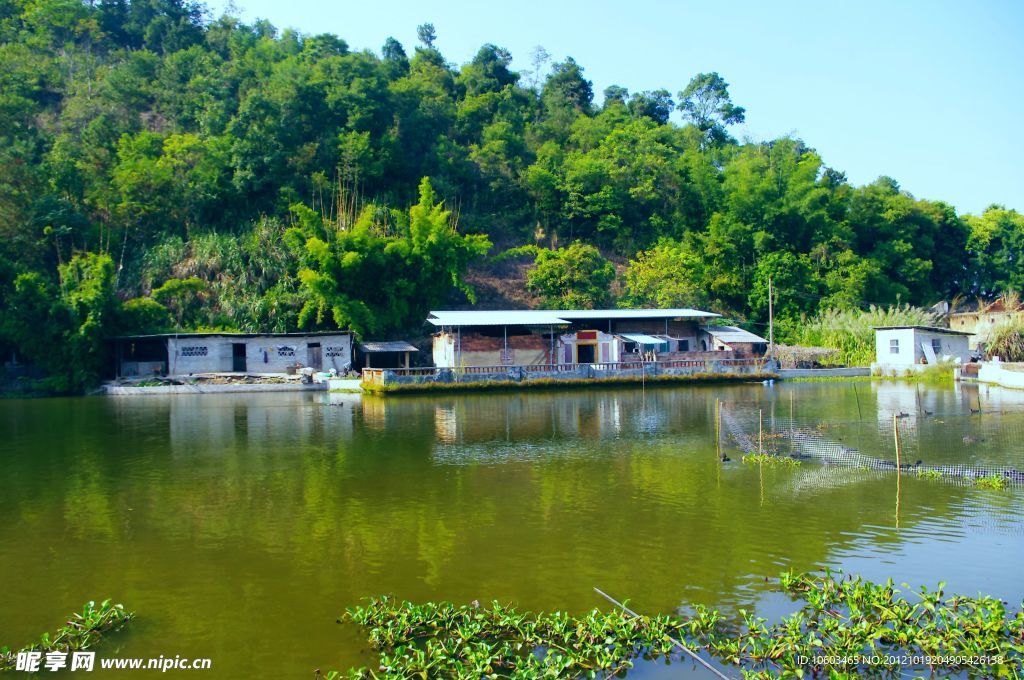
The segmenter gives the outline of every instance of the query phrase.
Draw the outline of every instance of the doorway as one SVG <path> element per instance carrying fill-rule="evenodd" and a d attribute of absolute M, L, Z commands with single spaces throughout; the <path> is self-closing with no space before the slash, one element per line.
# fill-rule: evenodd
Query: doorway
<path fill-rule="evenodd" d="M 232 372 L 247 372 L 246 353 L 246 343 L 232 343 Z"/>
<path fill-rule="evenodd" d="M 319 371 L 322 369 L 322 351 L 320 343 L 307 343 L 307 365 Z"/>
<path fill-rule="evenodd" d="M 581 364 L 590 364 L 596 362 L 596 344 L 577 344 L 577 359 L 576 363 Z"/>

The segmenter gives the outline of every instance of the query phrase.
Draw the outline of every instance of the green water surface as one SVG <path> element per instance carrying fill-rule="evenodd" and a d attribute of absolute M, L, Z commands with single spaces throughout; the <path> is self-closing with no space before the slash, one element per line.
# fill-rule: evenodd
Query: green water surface
<path fill-rule="evenodd" d="M 591 590 L 597 586 L 648 613 L 669 613 L 697 602 L 723 608 L 772 607 L 765 580 L 786 569 L 842 568 L 871 578 L 932 585 L 946 580 L 948 590 L 1023 600 L 1024 496 L 1020 490 L 993 491 L 904 475 L 897 498 L 895 475 L 806 463 L 797 468 L 765 468 L 741 463 L 726 431 L 716 444 L 716 399 L 747 428 L 760 417 L 769 431 L 789 418 L 875 456 L 892 458 L 891 415 L 903 411 L 905 457 L 933 463 L 1024 466 L 1024 395 L 994 388 L 951 388 L 863 382 L 722 386 L 384 398 L 300 393 L 12 400 L 0 402 L 0 644 L 23 645 L 89 599 L 113 598 L 138 612 L 138 619 L 99 648 L 100 655 L 210 657 L 213 670 L 189 673 L 197 677 L 312 678 L 313 668 L 341 669 L 375 662 L 359 629 L 334 622 L 343 609 L 370 595 L 387 593 L 414 600 L 509 601 L 529 609 L 585 610 L 608 605 Z M 732 460 L 719 462 L 718 444 Z"/>

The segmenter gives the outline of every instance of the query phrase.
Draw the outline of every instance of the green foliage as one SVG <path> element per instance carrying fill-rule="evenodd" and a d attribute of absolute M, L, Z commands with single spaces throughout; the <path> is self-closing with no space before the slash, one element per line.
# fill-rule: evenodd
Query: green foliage
<path fill-rule="evenodd" d="M 566 248 L 539 251 L 535 261 L 536 267 L 527 274 L 527 288 L 542 297 L 544 307 L 551 309 L 585 309 L 598 308 L 607 304 L 610 299 L 609 287 L 615 276 L 614 266 L 602 256 L 596 247 L 578 242 Z"/>
<path fill-rule="evenodd" d="M 533 614 L 496 602 L 486 607 L 431 603 L 419 605 L 382 596 L 347 611 L 338 622 L 353 622 L 367 630 L 369 644 L 380 652 L 380 670 L 350 669 L 343 677 L 356 678 L 442 677 L 547 678 L 610 677 L 632 668 L 635 658 L 679 658 L 678 643 L 701 651 L 726 665 L 737 666 L 745 678 L 844 677 L 896 678 L 905 670 L 945 674 L 967 671 L 980 677 L 1014 677 L 1024 656 L 1019 640 L 1024 626 L 1024 611 L 1011 612 L 1002 601 L 986 597 L 946 596 L 941 583 L 936 591 L 922 588 L 906 598 L 891 582 L 879 584 L 826 571 L 825 575 L 783 573 L 778 588 L 800 603 L 800 608 L 773 625 L 743 610 L 731 617 L 697 604 L 689 616 L 633 616 L 621 610 L 604 613 L 594 610 L 578 617 L 561 612 Z M 900 665 L 899 658 L 932 657 L 932 666 L 921 663 Z M 870 663 L 872 654 L 894 662 Z M 342 673 L 332 672 L 326 678 L 342 678 Z M 801 657 L 828 661 L 800 661 Z"/>
<path fill-rule="evenodd" d="M 689 120 L 714 143 L 727 142 L 728 136 L 725 130 L 726 126 L 744 122 L 745 118 L 745 109 L 733 104 L 728 93 L 728 85 L 718 73 L 699 73 L 691 79 L 684 90 L 679 93 L 680 108 Z"/>
<path fill-rule="evenodd" d="M 207 17 L 204 6 L 190 0 L 91 3 L 72 0 L 7 3 L 0 16 L 0 271 L 0 344 L 28 358 L 38 355 L 36 328 L 58 306 L 45 333 L 62 339 L 73 323 L 86 324 L 88 337 L 164 322 L 119 309 L 117 300 L 146 299 L 169 281 L 199 279 L 204 287 L 161 292 L 176 328 L 227 327 L 245 331 L 295 331 L 301 323 L 331 325 L 337 317 L 367 330 L 421 323 L 407 289 L 417 285 L 433 302 L 462 303 L 466 268 L 481 248 L 444 239 L 418 244 L 404 229 L 422 177 L 430 176 L 435 205 L 445 204 L 477 236 L 513 251 L 530 245 L 553 250 L 579 242 L 616 261 L 631 260 L 622 301 L 581 281 L 557 283 L 546 304 L 684 304 L 708 307 L 758 325 L 767 321 L 767 279 L 772 278 L 780 339 L 795 339 L 802 319 L 826 307 L 845 310 L 902 304 L 924 306 L 959 293 L 991 298 L 1004 290 L 1023 287 L 1024 219 L 1014 210 L 994 205 L 979 216 L 961 217 L 945 203 L 914 199 L 889 177 L 855 188 L 801 139 L 787 138 L 739 143 L 727 131 L 746 116 L 715 71 L 633 94 L 613 85 L 598 110 L 583 66 L 570 57 L 545 68 L 549 56 L 539 50 L 526 80 L 513 70 L 509 50 L 485 43 L 468 63 L 455 67 L 437 48 L 437 29 L 421 25 L 413 54 L 389 38 L 378 55 L 331 35 L 306 35 L 228 16 Z M 112 310 L 88 312 L 65 298 L 59 269 L 79 252 L 109 257 L 114 264 Z M 288 228 L 309 229 L 291 208 L 300 203 L 323 217 L 323 232 L 285 236 Z M 314 236 L 348 259 L 322 265 L 305 244 Z M 369 235 L 342 235 L 368 207 L 366 197 L 374 198 Z M 77 385 L 93 372 L 62 369 L 58 382 Z M 391 313 L 383 291 L 395 294 L 398 307 Z M 678 109 L 683 125 L 668 119 Z"/>
<path fill-rule="evenodd" d="M 39 349 L 48 353 L 48 358 L 39 357 L 41 366 L 53 361 L 53 347 L 61 347 L 59 358 L 63 383 L 57 383 L 66 390 L 79 390 L 95 382 L 102 370 L 105 355 L 103 343 L 108 333 L 108 327 L 116 322 L 118 303 L 114 294 L 114 267 L 110 256 L 91 253 L 78 253 L 67 263 L 59 266 L 60 282 L 60 295 L 49 311 L 52 316 L 44 322 L 53 325 L 62 334 L 57 344 Z"/>
<path fill-rule="evenodd" d="M 823 309 L 814 317 L 801 324 L 794 333 L 799 344 L 839 349 L 838 353 L 827 357 L 826 361 L 837 365 L 860 366 L 870 365 L 875 359 L 875 337 L 874 328 L 880 326 L 923 325 L 937 325 L 937 320 L 932 312 L 907 305 L 901 305 L 884 308 L 871 305 L 867 311 L 857 310 Z"/>
<path fill-rule="evenodd" d="M 105 600 L 97 606 L 95 602 L 89 601 L 83 606 L 82 611 L 72 613 L 67 622 L 52 635 L 44 633 L 36 643 L 28 645 L 19 650 L 24 652 L 33 651 L 42 652 L 44 656 L 48 652 L 68 652 L 88 649 L 98 644 L 106 633 L 119 630 L 136 616 L 133 612 L 127 610 L 120 604 L 112 604 L 110 600 Z M 17 653 L 6 647 L 0 647 L 0 671 L 12 671 L 16 666 Z"/>
<path fill-rule="evenodd" d="M 351 226 L 326 224 L 320 215 L 305 206 L 295 205 L 292 209 L 300 224 L 286 236 L 291 243 L 302 246 L 299 255 L 305 265 L 298 275 L 310 297 L 300 316 L 300 323 L 325 323 L 327 314 L 337 327 L 350 328 L 361 334 L 382 333 L 420 323 L 429 309 L 439 303 L 453 287 L 459 289 L 472 301 L 474 293 L 462 279 L 471 260 L 485 255 L 491 244 L 485 236 L 460 234 L 454 227 L 451 214 L 437 197 L 428 178 L 420 183 L 420 201 L 405 213 L 372 205 L 366 207 Z"/>
<path fill-rule="evenodd" d="M 204 296 L 208 285 L 202 280 L 196 277 L 190 277 L 185 279 L 170 278 L 152 292 L 152 297 L 156 302 L 165 306 L 172 314 L 178 328 L 183 328 L 194 325 L 201 312 L 200 306 L 205 303 Z"/>
<path fill-rule="evenodd" d="M 174 328 L 172 319 L 169 311 L 165 306 L 150 298 L 134 298 L 125 302 L 121 309 L 119 323 L 119 332 L 126 334 L 140 334 L 159 333 L 169 331 Z"/>
<path fill-rule="evenodd" d="M 653 248 L 640 252 L 630 262 L 625 274 L 624 294 L 621 302 L 624 306 L 637 307 L 657 307 L 670 308 L 679 307 L 706 308 L 710 303 L 705 285 L 707 277 L 702 256 L 682 243 L 666 239 L 661 241 Z"/>
<path fill-rule="evenodd" d="M 1006 489 L 1009 485 L 1008 479 L 1004 476 L 996 474 L 980 477 L 973 479 L 975 485 L 982 488 L 997 490 L 1001 490 Z"/>
<path fill-rule="evenodd" d="M 797 467 L 801 465 L 801 461 L 790 457 L 769 453 L 755 453 L 742 456 L 742 462 L 750 464 L 763 465 L 770 467 Z"/>
<path fill-rule="evenodd" d="M 987 353 L 991 356 L 998 356 L 1002 361 L 1013 362 L 1024 362 L 1024 320 L 1006 320 L 987 330 L 982 339 Z"/>
<path fill-rule="evenodd" d="M 967 247 L 972 257 L 972 292 L 987 297 L 993 297 L 1008 290 L 1024 290 L 1024 269 L 1020 266 L 1024 259 L 1024 216 L 1015 210 L 1008 210 L 1001 206 L 991 206 L 980 216 L 967 216 L 966 221 L 971 231 Z"/>

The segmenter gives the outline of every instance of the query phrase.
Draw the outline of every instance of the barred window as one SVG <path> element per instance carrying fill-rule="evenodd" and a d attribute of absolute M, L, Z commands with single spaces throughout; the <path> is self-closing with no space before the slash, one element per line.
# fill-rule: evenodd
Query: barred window
<path fill-rule="evenodd" d="M 208 346 L 183 346 L 181 349 L 181 356 L 186 357 L 208 356 Z"/>
<path fill-rule="evenodd" d="M 344 357 L 344 347 L 339 347 L 329 346 L 325 348 L 325 353 L 327 357 Z"/>
<path fill-rule="evenodd" d="M 277 347 L 277 355 L 280 357 L 295 357 L 295 347 Z"/>

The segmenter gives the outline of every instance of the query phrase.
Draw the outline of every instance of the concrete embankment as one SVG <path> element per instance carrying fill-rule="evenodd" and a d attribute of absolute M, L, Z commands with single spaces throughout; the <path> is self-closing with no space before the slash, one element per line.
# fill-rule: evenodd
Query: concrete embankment
<path fill-rule="evenodd" d="M 989 383 L 1009 388 L 1024 389 L 1024 363 L 1009 364 L 997 361 L 981 362 L 977 375 L 977 381 Z"/>
<path fill-rule="evenodd" d="M 327 391 L 327 383 L 306 384 L 294 382 L 287 383 L 257 383 L 247 384 L 243 383 L 223 384 L 191 384 L 147 386 L 107 385 L 103 386 L 103 394 L 111 396 L 137 395 L 184 394 L 207 394 L 267 392 Z"/>
<path fill-rule="evenodd" d="M 781 380 L 791 379 L 824 378 L 867 377 L 871 376 L 871 369 L 868 367 L 844 367 L 842 368 L 802 369 L 780 369 L 778 373 Z"/>

